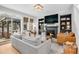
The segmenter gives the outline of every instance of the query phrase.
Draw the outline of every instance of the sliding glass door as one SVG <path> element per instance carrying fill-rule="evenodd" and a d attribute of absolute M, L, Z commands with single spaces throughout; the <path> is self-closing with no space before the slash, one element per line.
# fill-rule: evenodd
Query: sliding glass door
<path fill-rule="evenodd" d="M 10 37 L 10 33 L 9 28 L 11 21 L 2 20 L 0 23 L 1 23 L 0 26 L 0 37 L 3 38 L 7 38 L 7 39 Z"/>

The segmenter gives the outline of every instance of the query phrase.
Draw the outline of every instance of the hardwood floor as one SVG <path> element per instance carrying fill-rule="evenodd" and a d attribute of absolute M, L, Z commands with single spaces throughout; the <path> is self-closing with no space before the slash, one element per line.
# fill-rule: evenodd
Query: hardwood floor
<path fill-rule="evenodd" d="M 11 43 L 7 43 L 9 44 L 1 45 L 0 48 L 0 54 L 19 54 L 19 53 L 16 49 L 12 47 Z"/>

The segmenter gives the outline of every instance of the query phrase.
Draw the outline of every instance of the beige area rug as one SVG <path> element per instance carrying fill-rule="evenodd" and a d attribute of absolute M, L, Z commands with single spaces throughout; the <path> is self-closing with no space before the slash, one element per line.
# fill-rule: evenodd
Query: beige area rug
<path fill-rule="evenodd" d="M 10 43 L 10 39 L 1 38 L 0 41 L 0 45 L 4 45 L 5 44 Z"/>

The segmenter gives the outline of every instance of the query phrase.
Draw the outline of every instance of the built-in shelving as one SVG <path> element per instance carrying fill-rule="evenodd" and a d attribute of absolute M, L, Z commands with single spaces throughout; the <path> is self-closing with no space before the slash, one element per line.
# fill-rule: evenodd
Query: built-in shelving
<path fill-rule="evenodd" d="M 60 32 L 71 32 L 72 31 L 71 18 L 71 14 L 67 14 L 69 15 L 61 15 L 60 18 Z"/>
<path fill-rule="evenodd" d="M 44 30 L 44 19 L 42 18 L 43 19 L 39 19 L 38 23 L 39 27 L 39 34 L 41 34 Z"/>
<path fill-rule="evenodd" d="M 29 30 L 29 31 L 33 30 L 33 21 L 34 21 L 32 17 L 23 17 L 23 30 Z"/>

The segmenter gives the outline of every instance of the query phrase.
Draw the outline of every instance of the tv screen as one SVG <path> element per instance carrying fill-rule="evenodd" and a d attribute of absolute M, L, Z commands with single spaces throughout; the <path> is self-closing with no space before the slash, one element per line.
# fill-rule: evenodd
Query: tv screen
<path fill-rule="evenodd" d="M 50 24 L 54 23 L 58 23 L 58 14 L 53 15 L 45 16 L 45 23 Z"/>

